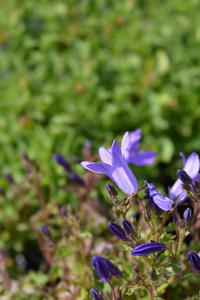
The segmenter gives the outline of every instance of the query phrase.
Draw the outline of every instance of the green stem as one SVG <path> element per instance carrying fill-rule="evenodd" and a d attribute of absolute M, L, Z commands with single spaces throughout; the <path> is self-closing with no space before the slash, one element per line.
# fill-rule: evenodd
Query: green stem
<path fill-rule="evenodd" d="M 178 259 L 180 255 L 181 250 L 183 241 L 184 239 L 184 234 L 183 237 L 180 233 L 180 230 L 179 233 L 179 239 L 176 255 L 176 259 Z"/>

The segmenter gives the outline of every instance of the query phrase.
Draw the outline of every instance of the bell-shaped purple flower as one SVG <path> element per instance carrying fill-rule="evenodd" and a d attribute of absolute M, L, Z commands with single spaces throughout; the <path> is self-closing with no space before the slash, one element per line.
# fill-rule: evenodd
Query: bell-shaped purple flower
<path fill-rule="evenodd" d="M 180 152 L 180 154 L 183 160 L 183 165 L 184 165 L 183 169 L 192 180 L 193 184 L 194 183 L 196 179 L 200 180 L 200 176 L 199 172 L 200 164 L 199 156 L 195 152 L 191 153 L 189 157 L 186 160 L 186 158 L 182 152 Z M 169 194 L 170 199 L 175 199 L 173 198 L 178 197 L 179 199 L 178 204 L 179 204 L 183 203 L 186 199 L 187 197 L 181 187 L 182 183 L 182 181 L 178 178 L 171 188 Z"/>
<path fill-rule="evenodd" d="M 100 295 L 98 290 L 94 288 L 93 287 L 90 291 L 90 293 L 91 297 L 95 300 L 103 300 L 101 296 L 102 295 Z"/>
<path fill-rule="evenodd" d="M 127 237 L 125 232 L 122 227 L 118 224 L 112 221 L 110 221 L 108 225 L 110 230 L 111 230 L 112 233 L 118 237 L 123 240 L 127 240 Z"/>
<path fill-rule="evenodd" d="M 76 173 L 72 172 L 69 177 L 70 177 L 70 180 L 76 184 L 76 185 L 84 187 L 85 185 L 85 184 L 82 178 L 77 175 Z"/>
<path fill-rule="evenodd" d="M 122 141 L 122 146 L 124 149 L 124 150 L 123 154 L 128 164 L 129 163 L 139 166 L 144 166 L 148 165 L 153 164 L 156 156 L 157 155 L 156 152 L 152 151 L 140 151 L 138 150 L 140 142 L 142 131 L 141 129 L 138 129 L 130 133 L 130 138 L 125 135 Z"/>
<path fill-rule="evenodd" d="M 161 243 L 151 242 L 152 243 L 148 243 L 142 244 L 138 246 L 131 251 L 131 254 L 137 256 L 141 256 L 146 255 L 157 252 L 164 252 L 166 250 L 166 246 L 165 245 Z"/>
<path fill-rule="evenodd" d="M 154 184 L 150 184 L 146 181 L 144 181 L 144 185 L 146 183 L 148 187 L 145 191 L 147 195 L 146 194 L 145 199 L 149 199 L 149 212 L 154 204 L 156 204 L 161 210 L 168 211 L 172 210 L 173 207 L 171 206 L 175 203 L 172 200 L 167 197 L 164 196 L 157 191 Z"/>
<path fill-rule="evenodd" d="M 197 273 L 198 272 L 200 271 L 200 258 L 197 253 L 196 253 L 192 251 L 190 251 L 187 256 L 190 261 L 194 267 Z"/>
<path fill-rule="evenodd" d="M 96 271 L 100 277 L 103 281 L 107 281 L 111 279 L 112 276 L 120 277 L 122 276 L 122 272 L 113 264 L 107 259 L 103 257 L 99 256 L 94 256 L 93 259 L 92 265 L 93 267 Z"/>
<path fill-rule="evenodd" d="M 136 178 L 130 169 L 123 155 L 124 150 L 122 146 L 122 150 L 119 145 L 115 139 L 110 150 L 108 150 L 103 147 L 99 147 L 99 155 L 102 161 L 103 162 L 93 162 L 85 161 L 81 163 L 83 167 L 93 172 L 107 175 L 125 194 L 130 195 L 136 192 L 138 188 L 138 184 Z M 125 135 L 126 136 L 128 135 L 128 131 Z"/>

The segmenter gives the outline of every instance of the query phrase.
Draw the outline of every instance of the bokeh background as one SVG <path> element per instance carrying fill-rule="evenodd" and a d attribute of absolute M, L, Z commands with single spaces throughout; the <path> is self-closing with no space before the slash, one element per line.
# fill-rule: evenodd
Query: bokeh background
<path fill-rule="evenodd" d="M 1 155 L 0 164 L 1 171 L 0 184 L 6 191 L 6 197 L 1 197 L 0 222 L 1 233 L 0 248 L 10 253 L 14 260 L 20 255 L 26 253 L 26 244 L 30 253 L 31 233 L 27 219 L 32 213 L 36 212 L 39 206 L 37 196 L 31 190 L 26 193 L 26 204 L 30 207 L 27 217 L 23 212 L 20 195 L 11 193 L 9 184 L 3 175 L 10 172 L 16 182 L 23 182 L 24 172 L 21 160 L 21 153 L 25 150 L 31 159 L 36 160 L 43 172 L 43 188 L 48 202 L 57 201 L 61 204 L 78 202 L 76 196 L 58 189 L 58 185 L 69 180 L 52 158 L 53 153 L 60 153 L 71 163 L 73 156 L 82 156 L 83 145 L 86 139 L 91 140 L 94 154 L 98 152 L 99 145 L 110 146 L 114 138 L 120 142 L 124 132 L 142 128 L 143 134 L 141 150 L 155 150 L 158 154 L 155 165 L 142 168 L 132 167 L 141 184 L 144 178 L 156 183 L 164 192 L 176 178 L 176 169 L 182 167 L 182 162 L 179 156 L 180 151 L 187 155 L 194 151 L 200 154 L 200 2 L 196 0 L 185 1 L 181 0 L 149 0 L 99 1 L 85 0 L 42 0 L 28 1 L 2 0 L 0 4 L 0 142 Z M 26 274 L 28 270 L 20 268 L 20 262 L 17 267 L 11 267 L 12 276 L 17 277 L 19 273 Z M 99 187 L 98 195 L 104 202 L 105 182 Z M 83 176 L 85 172 L 79 164 L 74 164 L 73 169 Z M 28 269 L 37 268 L 37 261 L 29 264 Z M 25 265 L 30 263 L 28 258 Z"/>

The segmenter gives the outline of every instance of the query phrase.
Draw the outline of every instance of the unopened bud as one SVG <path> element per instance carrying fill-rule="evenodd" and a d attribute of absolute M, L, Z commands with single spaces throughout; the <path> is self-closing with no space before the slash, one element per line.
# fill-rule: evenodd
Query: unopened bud
<path fill-rule="evenodd" d="M 124 229 L 127 235 L 128 236 L 133 237 L 137 235 L 137 234 L 133 227 L 132 228 L 132 224 L 128 221 L 129 220 L 123 219 L 121 222 Z"/>
<path fill-rule="evenodd" d="M 192 178 L 183 170 L 178 170 L 177 173 L 177 177 L 185 184 L 191 184 L 192 182 Z"/>
<path fill-rule="evenodd" d="M 5 174 L 5 177 L 8 182 L 8 183 L 13 184 L 15 183 L 13 177 L 10 173 L 6 173 L 8 174 Z"/>
<path fill-rule="evenodd" d="M 100 295 L 98 290 L 94 288 L 93 287 L 90 291 L 90 293 L 91 297 L 95 300 L 102 300 L 102 299 L 101 295 Z"/>
<path fill-rule="evenodd" d="M 114 199 L 116 199 L 116 197 L 118 194 L 118 192 L 116 191 L 114 186 L 110 184 L 107 184 L 106 186 L 106 190 L 107 188 L 109 198 L 113 200 Z"/>
<path fill-rule="evenodd" d="M 150 277 L 152 281 L 156 280 L 157 278 L 157 274 L 155 270 L 153 269 L 152 268 L 149 272 Z"/>
<path fill-rule="evenodd" d="M 83 180 L 83 179 L 73 172 L 72 172 L 69 177 L 70 177 L 70 180 L 77 185 L 80 186 L 84 187 L 85 185 L 84 181 Z"/>
<path fill-rule="evenodd" d="M 40 228 L 43 235 L 44 239 L 48 241 L 52 241 L 53 240 L 50 232 L 46 226 L 45 225 L 41 225 L 41 227 Z"/>
<path fill-rule="evenodd" d="M 189 225 L 190 222 L 192 218 L 192 212 L 191 208 L 187 208 L 184 212 L 183 216 L 184 222 L 186 226 Z"/>

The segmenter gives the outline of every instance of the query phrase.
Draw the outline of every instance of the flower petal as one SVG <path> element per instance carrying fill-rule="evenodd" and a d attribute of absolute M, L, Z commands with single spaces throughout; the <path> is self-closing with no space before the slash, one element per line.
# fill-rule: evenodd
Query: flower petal
<path fill-rule="evenodd" d="M 105 147 L 100 147 L 99 150 L 99 155 L 103 163 L 107 163 L 107 164 L 111 165 L 111 151 L 104 148 Z"/>
<path fill-rule="evenodd" d="M 142 130 L 140 129 L 138 129 L 136 130 L 132 132 L 131 132 L 130 136 L 130 140 L 129 149 L 132 150 L 137 150 L 139 146 L 142 133 Z"/>
<path fill-rule="evenodd" d="M 194 152 L 192 153 L 191 153 L 189 157 L 187 159 L 184 166 L 183 170 L 187 172 L 188 175 L 192 178 L 193 178 L 198 174 L 200 165 L 199 158 L 198 154 Z"/>
<path fill-rule="evenodd" d="M 156 152 L 152 151 L 140 151 L 136 152 L 132 151 L 129 151 L 129 155 L 127 157 L 127 162 L 138 166 L 144 166 L 148 165 L 153 164 L 156 156 L 157 156 Z"/>
<path fill-rule="evenodd" d="M 127 147 L 128 148 L 130 140 L 129 133 L 130 132 L 126 132 L 123 137 L 121 144 L 121 149 L 122 155 L 124 155 L 126 151 Z"/>

